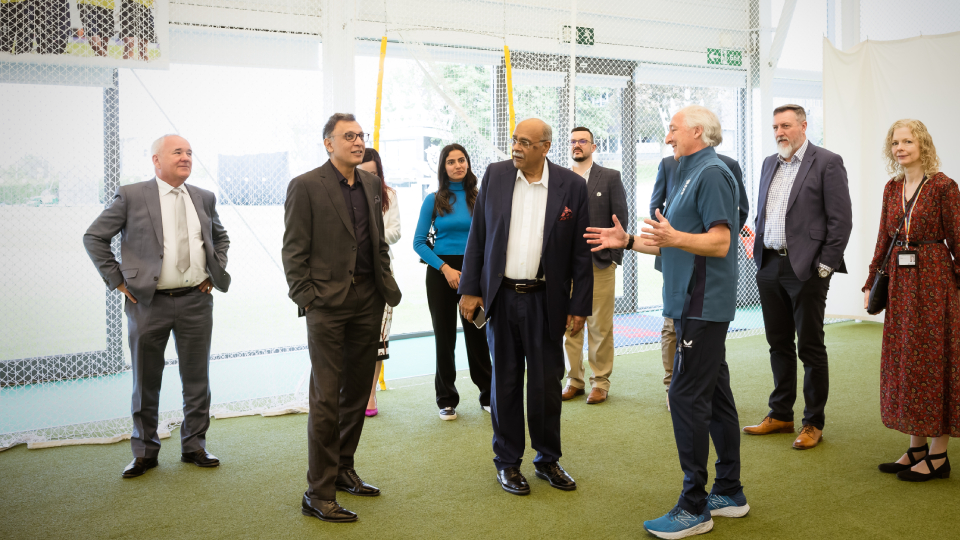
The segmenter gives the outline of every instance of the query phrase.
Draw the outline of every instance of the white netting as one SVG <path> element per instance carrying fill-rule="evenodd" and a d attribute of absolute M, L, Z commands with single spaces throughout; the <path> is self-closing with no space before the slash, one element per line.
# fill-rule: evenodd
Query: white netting
<path fill-rule="evenodd" d="M 130 429 L 129 353 L 119 293 L 105 291 L 81 244 L 81 235 L 119 186 L 152 177 L 149 143 L 163 133 L 180 132 L 196 151 L 192 183 L 217 193 L 219 214 L 230 236 L 231 292 L 216 296 L 211 383 L 217 416 L 303 410 L 307 369 L 305 328 L 289 298 L 279 259 L 286 182 L 324 162 L 320 131 L 330 111 L 331 90 L 349 93 L 364 131 L 373 132 L 381 36 L 387 36 L 380 144 L 387 180 L 397 191 L 404 237 L 393 247 L 395 271 L 405 299 L 394 311 L 393 336 L 431 332 L 423 282 L 424 269 L 410 246 L 422 199 L 434 188 L 439 149 L 455 141 L 468 148 L 476 175 L 508 152 L 509 122 L 505 45 L 510 49 L 515 118 L 541 117 L 554 127 L 553 161 L 568 166 L 571 122 L 589 127 L 596 135 L 598 163 L 620 170 L 631 203 L 630 228 L 647 215 L 667 120 L 678 108 L 698 102 L 717 112 L 724 128 L 721 152 L 739 160 L 751 201 L 752 227 L 761 158 L 769 152 L 769 108 L 789 101 L 807 106 L 811 141 L 823 142 L 819 41 L 845 27 L 836 1 L 814 0 L 798 5 L 777 66 L 767 63 L 783 3 L 756 0 L 614 1 L 603 4 L 570 1 L 382 0 L 248 0 L 134 1 L 140 10 L 121 0 L 1 0 L 0 5 L 0 98 L 4 102 L 0 162 L 0 219 L 5 226 L 0 255 L 5 279 L 0 280 L 0 448 L 26 442 L 122 438 Z M 661 278 L 650 257 L 628 254 L 617 273 L 616 344 L 619 353 L 659 348 Z M 862 0 L 858 36 L 885 39 L 956 29 L 955 2 L 917 2 L 909 16 L 892 16 L 886 0 Z M 762 333 L 749 230 L 742 231 L 737 319 L 731 326 L 731 337 Z M 176 426 L 181 414 L 175 350 L 170 345 L 160 414 L 166 429 Z M 419 372 L 390 367 L 422 361 L 393 354 L 386 373 L 429 373 L 432 357 Z M 353 55 L 353 65 L 339 63 L 340 50 Z"/>

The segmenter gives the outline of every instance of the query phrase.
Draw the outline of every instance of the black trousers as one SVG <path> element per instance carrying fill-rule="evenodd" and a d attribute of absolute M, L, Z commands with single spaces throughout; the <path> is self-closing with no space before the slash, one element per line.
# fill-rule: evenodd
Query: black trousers
<path fill-rule="evenodd" d="M 35 36 L 41 54 L 61 54 L 65 52 L 66 48 L 70 22 L 70 12 L 67 0 L 29 0 L 28 4 L 32 6 Z"/>
<path fill-rule="evenodd" d="M 479 399 L 481 407 L 490 405 L 490 392 L 492 372 L 491 359 L 484 329 L 477 329 L 475 325 L 460 316 L 458 304 L 461 297 L 456 290 L 451 288 L 442 273 L 432 267 L 428 267 L 426 275 L 426 292 L 435 335 L 436 359 L 436 372 L 435 379 L 436 401 L 439 408 L 457 407 L 459 403 L 459 395 L 455 385 L 456 376 L 455 355 L 458 316 L 461 322 L 466 345 L 468 365 L 471 379 L 480 391 Z M 463 256 L 451 255 L 438 255 L 444 262 L 458 271 L 462 269 Z"/>
<path fill-rule="evenodd" d="M 803 423 L 823 430 L 825 419 L 824 410 L 828 397 L 829 383 L 828 358 L 824 341 L 824 324 L 825 304 L 831 276 L 822 279 L 817 273 L 806 281 L 800 281 L 790 264 L 789 255 L 781 257 L 774 250 L 764 250 L 762 268 L 756 273 L 767 340 L 770 347 L 771 364 L 774 381 L 774 389 L 769 398 L 769 417 L 786 422 L 794 422 L 794 406 L 797 395 L 797 353 L 804 367 L 803 391 L 805 403 Z"/>
<path fill-rule="evenodd" d="M 206 447 L 205 436 L 210 424 L 209 360 L 213 321 L 213 296 L 195 289 L 184 296 L 176 297 L 158 293 L 153 298 L 150 306 L 125 300 L 132 365 L 133 392 L 131 409 L 133 424 L 131 447 L 134 457 L 156 458 L 160 449 L 160 441 L 157 431 L 161 382 L 165 366 L 164 353 L 172 331 L 174 337 L 182 386 L 184 420 L 180 429 L 182 453 L 190 453 Z"/>
<path fill-rule="evenodd" d="M 565 371 L 562 336 L 555 340 L 550 338 L 547 325 L 545 291 L 522 294 L 502 287 L 496 296 L 487 326 L 487 337 L 493 359 L 493 379 L 491 397 L 494 461 L 498 470 L 520 466 L 525 446 L 523 399 L 524 371 L 526 366 L 528 428 L 532 447 L 538 451 L 534 463 L 557 462 L 561 456 L 561 442 L 560 429 L 562 381 Z"/>
<path fill-rule="evenodd" d="M 29 18 L 30 14 L 28 5 L 26 2 L 0 3 L 0 52 L 5 52 L 17 54 L 30 52 L 32 39 Z"/>
<path fill-rule="evenodd" d="M 706 513 L 707 495 L 705 488 L 708 478 L 707 470 L 710 441 L 712 438 L 717 455 L 716 475 L 712 492 L 718 495 L 733 496 L 743 489 L 740 480 L 740 429 L 737 411 L 731 389 L 728 365 L 725 359 L 725 341 L 729 323 L 676 319 L 678 351 L 675 357 L 671 384 L 668 391 L 672 419 L 681 468 L 684 472 L 683 489 L 677 505 L 694 515 Z"/>
<path fill-rule="evenodd" d="M 343 304 L 335 308 L 322 308 L 312 307 L 306 312 L 308 345 L 312 368 L 309 388 L 308 439 L 308 496 L 315 501 L 336 499 L 335 480 L 340 470 L 354 468 L 354 455 L 360 439 L 376 361 L 382 318 L 385 302 L 372 280 L 368 279 L 363 283 L 352 286 Z"/>

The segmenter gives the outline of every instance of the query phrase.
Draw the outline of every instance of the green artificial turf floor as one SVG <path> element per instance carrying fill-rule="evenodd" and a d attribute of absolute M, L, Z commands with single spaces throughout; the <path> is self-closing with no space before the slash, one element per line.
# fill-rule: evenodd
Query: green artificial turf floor
<path fill-rule="evenodd" d="M 476 402 L 477 392 L 463 371 L 458 382 L 462 397 L 458 420 L 444 423 L 437 418 L 431 376 L 394 381 L 394 389 L 379 394 L 381 414 L 367 421 L 356 460 L 361 477 L 384 490 L 381 497 L 363 498 L 340 494 L 339 501 L 361 517 L 355 524 L 328 524 L 300 515 L 299 502 L 306 485 L 306 415 L 212 420 L 207 447 L 223 461 L 216 470 L 179 463 L 178 432 L 164 442 L 159 467 L 136 479 L 122 480 L 118 473 L 130 459 L 129 443 L 28 450 L 23 444 L 0 454 L 0 538 L 310 538 L 329 539 L 440 538 L 647 538 L 641 522 L 660 516 L 675 504 L 682 482 L 669 414 L 665 408 L 658 352 L 616 357 L 609 401 L 588 407 L 581 396 L 563 405 L 563 465 L 579 483 L 576 492 L 562 492 L 535 478 L 529 448 L 522 469 L 532 484 L 532 495 L 520 498 L 503 492 L 495 482 L 489 417 Z M 831 361 L 831 391 L 823 443 L 812 451 L 793 451 L 789 434 L 742 438 L 742 478 L 752 511 L 743 519 L 718 518 L 709 538 L 956 538 L 960 533 L 960 478 L 911 484 L 877 472 L 876 464 L 895 459 L 908 447 L 908 437 L 885 428 L 879 420 L 879 374 L 880 324 L 844 323 L 826 327 L 826 339 Z M 727 356 L 742 426 L 758 422 L 766 412 L 766 398 L 772 384 L 764 336 L 727 341 Z"/>

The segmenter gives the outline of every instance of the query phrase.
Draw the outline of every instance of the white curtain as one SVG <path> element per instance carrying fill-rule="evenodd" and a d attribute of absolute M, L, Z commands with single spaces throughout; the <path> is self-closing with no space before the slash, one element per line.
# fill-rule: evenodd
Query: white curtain
<path fill-rule="evenodd" d="M 880 321 L 884 316 L 870 317 L 863 308 L 863 287 L 875 248 L 884 185 L 889 180 L 881 153 L 888 127 L 900 118 L 918 118 L 928 127 L 942 162 L 942 172 L 955 180 L 960 178 L 960 109 L 957 96 L 960 78 L 957 62 L 960 57 L 960 32 L 892 41 L 866 41 L 847 51 L 840 51 L 824 40 L 823 81 L 824 125 L 825 147 L 842 156 L 847 170 L 853 207 L 853 231 L 844 256 L 849 275 L 837 274 L 832 281 L 826 309 L 826 315 Z"/>

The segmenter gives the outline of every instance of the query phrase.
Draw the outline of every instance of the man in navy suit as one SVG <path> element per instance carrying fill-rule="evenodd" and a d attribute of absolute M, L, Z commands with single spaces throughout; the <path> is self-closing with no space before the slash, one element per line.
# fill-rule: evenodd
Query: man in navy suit
<path fill-rule="evenodd" d="M 551 145 L 552 129 L 540 119 L 528 119 L 517 125 L 512 140 L 512 160 L 489 165 L 483 178 L 466 247 L 459 289 L 462 315 L 470 322 L 482 306 L 488 319 L 487 337 L 493 362 L 491 397 L 493 441 L 497 479 L 505 491 L 519 495 L 529 494 L 531 488 L 519 470 L 525 446 L 523 385 L 525 363 L 527 378 L 527 407 L 531 445 L 538 452 L 534 462 L 537 476 L 560 490 L 575 490 L 576 484 L 560 465 L 561 449 L 560 424 L 562 381 L 564 374 L 563 335 L 568 328 L 573 336 L 582 331 L 587 316 L 591 316 L 594 284 L 591 252 L 583 236 L 590 222 L 586 186 L 578 175 L 545 159 Z"/>
<path fill-rule="evenodd" d="M 775 109 L 773 118 L 778 154 L 767 157 L 762 165 L 756 224 L 755 260 L 758 268 L 757 279 L 774 380 L 774 389 L 769 398 L 769 413 L 758 425 L 742 428 L 746 434 L 794 433 L 794 406 L 797 390 L 797 356 L 802 361 L 805 373 L 803 387 L 805 406 L 801 432 L 792 446 L 798 450 L 813 448 L 821 441 L 825 418 L 824 410 L 828 395 L 828 362 L 823 330 L 826 297 L 833 271 L 846 273 L 843 256 L 852 228 L 852 208 L 845 168 L 840 156 L 810 143 L 804 134 L 807 126 L 805 111 L 800 105 L 785 105 Z"/>

